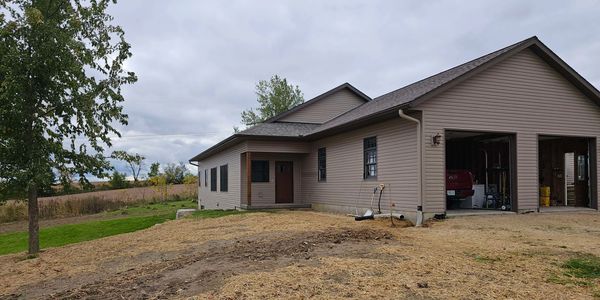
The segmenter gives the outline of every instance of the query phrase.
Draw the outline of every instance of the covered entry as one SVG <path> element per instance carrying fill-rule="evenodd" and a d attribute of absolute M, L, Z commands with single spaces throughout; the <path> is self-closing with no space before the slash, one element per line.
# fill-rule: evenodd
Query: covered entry
<path fill-rule="evenodd" d="M 503 210 L 507 211 L 516 210 L 515 173 L 516 150 L 515 135 L 506 133 L 482 132 L 446 130 L 445 134 L 446 194 L 446 210 L 470 209 L 491 210 Z"/>
<path fill-rule="evenodd" d="M 539 135 L 538 140 L 540 200 L 539 198 L 540 207 L 592 207 L 592 178 L 595 178 L 595 173 L 591 167 L 590 158 L 592 154 L 589 149 L 594 149 L 595 139 L 582 137 L 569 137 L 551 136 Z"/>

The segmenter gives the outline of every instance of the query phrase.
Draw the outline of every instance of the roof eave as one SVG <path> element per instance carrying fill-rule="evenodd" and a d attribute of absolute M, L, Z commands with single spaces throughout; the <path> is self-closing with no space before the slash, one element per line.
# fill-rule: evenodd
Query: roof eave
<path fill-rule="evenodd" d="M 220 151 L 228 148 L 240 142 L 251 140 L 279 140 L 283 141 L 296 140 L 302 140 L 306 137 L 304 135 L 294 136 L 284 136 L 262 135 L 252 135 L 234 134 L 200 153 L 189 160 L 189 162 L 197 162 L 201 160 L 211 156 Z"/>

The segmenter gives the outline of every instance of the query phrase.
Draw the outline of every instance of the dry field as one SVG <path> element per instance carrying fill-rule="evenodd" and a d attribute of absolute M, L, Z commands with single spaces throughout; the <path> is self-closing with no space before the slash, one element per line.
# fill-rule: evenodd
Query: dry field
<path fill-rule="evenodd" d="M 44 219 L 61 218 L 92 214 L 104 211 L 117 209 L 128 205 L 160 201 L 177 198 L 183 199 L 190 198 L 197 198 L 197 193 L 198 187 L 194 184 L 179 184 L 175 185 L 141 187 L 113 190 L 89 192 L 76 194 L 39 198 L 40 218 Z M 27 204 L 23 201 L 15 201 L 11 200 L 0 205 L 0 223 L 20 221 L 27 221 Z"/>
<path fill-rule="evenodd" d="M 320 299 L 344 298 L 473 299 L 591 299 L 600 293 L 600 281 L 594 278 L 586 284 L 564 275 L 563 263 L 570 258 L 585 253 L 600 256 L 600 213 L 566 213 L 465 217 L 430 223 L 427 227 L 419 228 L 399 226 L 390 227 L 389 220 L 356 222 L 347 217 L 306 211 L 285 212 L 255 213 L 212 219 L 189 219 L 168 222 L 142 231 L 47 250 L 38 259 L 24 260 L 24 254 L 0 256 L 0 298 L 49 298 L 53 299 L 72 298 L 110 299 L 121 298 L 261 299 L 265 298 Z"/>

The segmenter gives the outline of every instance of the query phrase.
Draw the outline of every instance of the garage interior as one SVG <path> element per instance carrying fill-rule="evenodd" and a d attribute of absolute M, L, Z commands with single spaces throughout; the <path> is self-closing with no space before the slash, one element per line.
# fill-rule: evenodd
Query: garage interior
<path fill-rule="evenodd" d="M 595 149 L 591 147 L 594 139 L 577 137 L 539 136 L 538 141 L 539 165 L 540 207 L 592 207 L 592 189 L 590 183 L 591 175 L 595 174 L 591 172 L 590 163 L 590 149 Z"/>
<path fill-rule="evenodd" d="M 515 192 L 514 188 L 516 149 L 514 139 L 514 134 L 484 132 L 452 131 L 447 130 L 445 134 L 446 188 L 446 210 L 500 210 L 509 211 L 517 209 L 513 204 Z"/>

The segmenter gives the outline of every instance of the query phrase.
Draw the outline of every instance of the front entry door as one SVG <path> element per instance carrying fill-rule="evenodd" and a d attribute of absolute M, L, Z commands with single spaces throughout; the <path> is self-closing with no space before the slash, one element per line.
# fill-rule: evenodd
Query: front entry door
<path fill-rule="evenodd" d="M 275 180 L 276 190 L 276 194 L 275 203 L 293 203 L 293 162 L 289 161 L 277 161 L 275 164 L 276 173 Z"/>

